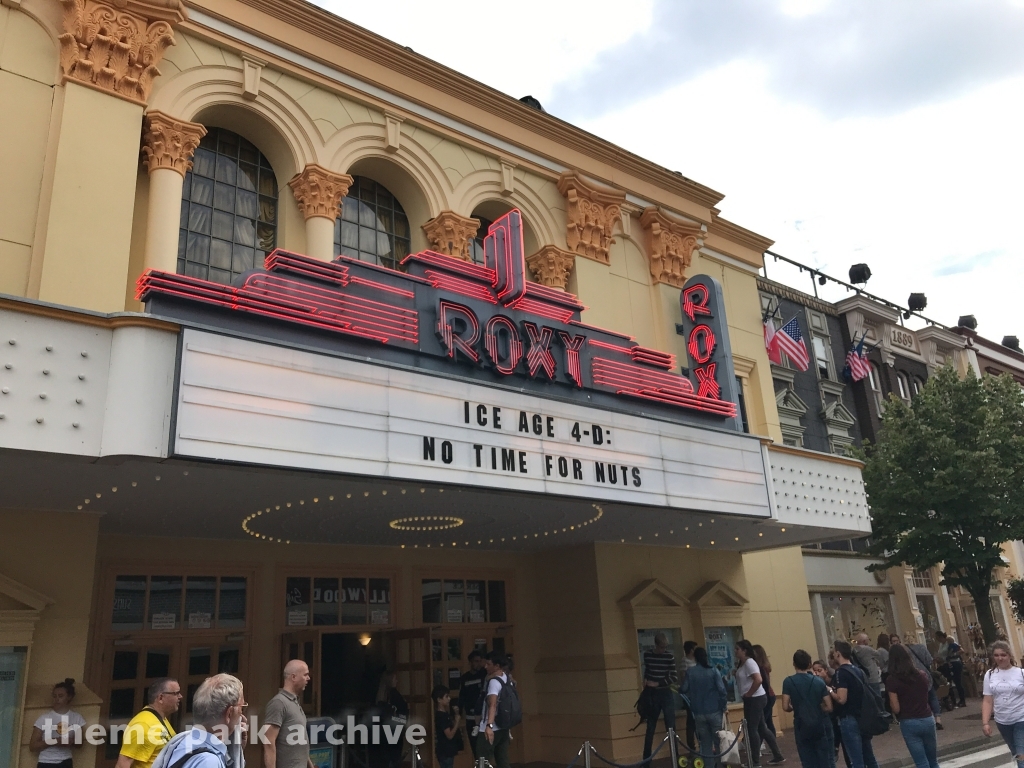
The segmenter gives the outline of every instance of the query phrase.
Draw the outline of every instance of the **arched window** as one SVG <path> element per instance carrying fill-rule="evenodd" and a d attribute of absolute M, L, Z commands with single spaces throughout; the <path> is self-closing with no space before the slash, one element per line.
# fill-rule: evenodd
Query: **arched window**
<path fill-rule="evenodd" d="M 342 200 L 342 213 L 335 223 L 335 255 L 343 255 L 394 269 L 410 251 L 410 229 L 407 216 L 398 200 L 382 185 L 366 177 L 355 176 L 347 196 Z"/>
<path fill-rule="evenodd" d="M 904 401 L 909 402 L 911 398 L 911 391 L 907 376 L 903 373 L 897 373 L 898 394 Z"/>
<path fill-rule="evenodd" d="M 477 216 L 476 217 L 480 222 L 477 236 L 470 241 L 470 251 L 473 262 L 481 265 L 485 265 L 483 242 L 487 235 L 490 227 L 493 222 L 489 219 Z"/>
<path fill-rule="evenodd" d="M 871 391 L 871 396 L 875 405 L 876 414 L 881 417 L 884 409 L 882 395 L 880 373 L 873 363 L 869 363 L 869 373 L 868 380 Z"/>
<path fill-rule="evenodd" d="M 915 397 L 920 394 L 924 387 L 924 381 L 919 377 L 915 376 L 911 378 L 912 395 Z"/>
<path fill-rule="evenodd" d="M 265 255 L 276 246 L 278 184 L 269 161 L 254 145 L 232 131 L 211 127 L 195 152 L 192 170 L 186 174 L 183 190 L 178 249 L 178 273 L 227 284 L 235 277 L 262 264 Z"/>

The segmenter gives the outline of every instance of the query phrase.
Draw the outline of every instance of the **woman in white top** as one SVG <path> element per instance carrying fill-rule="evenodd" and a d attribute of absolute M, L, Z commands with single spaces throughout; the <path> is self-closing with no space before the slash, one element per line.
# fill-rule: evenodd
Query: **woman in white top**
<path fill-rule="evenodd" d="M 53 706 L 51 711 L 40 716 L 35 722 L 29 745 L 30 751 L 38 753 L 38 765 L 42 768 L 73 768 L 73 749 L 81 748 L 84 742 L 82 730 L 87 724 L 82 715 L 70 709 L 75 694 L 74 679 L 68 678 L 55 685 L 52 691 Z"/>
<path fill-rule="evenodd" d="M 1024 670 L 1016 666 L 1011 654 L 1010 646 L 1005 641 L 995 641 L 990 648 L 990 659 L 992 666 L 984 676 L 983 685 L 982 728 L 986 736 L 992 736 L 990 721 L 994 718 L 998 729 L 1016 760 L 1018 768 L 1024 768 Z"/>
<path fill-rule="evenodd" d="M 768 745 L 774 758 L 768 762 L 771 766 L 786 762 L 778 747 L 775 736 L 768 728 L 764 718 L 764 713 L 768 698 L 767 694 L 762 684 L 763 680 L 758 666 L 753 657 L 753 645 L 747 640 L 740 640 L 734 648 L 737 659 L 736 680 L 736 688 L 743 700 L 744 714 L 749 731 L 749 748 L 755 768 L 760 766 L 760 751 L 762 739 Z"/>

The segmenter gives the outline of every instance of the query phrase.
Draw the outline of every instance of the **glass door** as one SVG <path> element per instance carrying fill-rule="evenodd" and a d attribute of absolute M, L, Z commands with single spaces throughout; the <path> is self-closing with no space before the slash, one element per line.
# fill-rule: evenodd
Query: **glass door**
<path fill-rule="evenodd" d="M 208 639 L 203 641 L 189 641 L 184 645 L 182 657 L 184 669 L 179 680 L 182 690 L 185 695 L 182 704 L 181 721 L 182 727 L 192 726 L 193 722 L 192 712 L 194 696 L 200 685 L 209 677 L 215 674 L 227 673 L 237 676 L 244 665 L 243 653 L 245 648 L 241 642 L 221 642 Z"/>
<path fill-rule="evenodd" d="M 105 678 L 109 688 L 104 713 L 111 727 L 118 725 L 126 725 L 137 712 L 147 704 L 150 683 L 160 678 L 175 677 L 177 670 L 179 640 L 170 639 L 142 645 L 131 640 L 114 640 L 105 652 Z M 116 762 L 120 748 L 120 737 L 115 745 L 111 740 L 98 754 L 98 763 L 104 766 L 111 766 Z M 174 729 L 179 731 L 181 711 L 168 720 Z"/>
<path fill-rule="evenodd" d="M 310 716 L 320 716 L 321 652 L 321 638 L 319 630 L 306 630 L 298 632 L 289 633 L 282 635 L 282 670 L 289 660 L 298 659 L 304 661 L 309 669 L 310 681 L 303 693 L 301 704 L 304 712 Z"/>

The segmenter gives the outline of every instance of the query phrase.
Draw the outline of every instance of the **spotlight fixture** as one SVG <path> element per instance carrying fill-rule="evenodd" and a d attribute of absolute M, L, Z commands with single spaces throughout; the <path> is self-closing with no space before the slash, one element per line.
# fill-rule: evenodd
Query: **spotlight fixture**
<path fill-rule="evenodd" d="M 826 284 L 827 280 L 826 276 L 823 274 L 819 274 L 818 279 L 818 283 L 820 286 L 824 286 Z"/>
<path fill-rule="evenodd" d="M 927 305 L 927 299 L 924 293 L 911 293 L 908 299 L 908 307 L 911 312 L 919 312 L 925 309 Z"/>
<path fill-rule="evenodd" d="M 851 283 L 856 284 L 865 284 L 870 278 L 872 273 L 867 264 L 861 263 L 852 265 L 849 270 L 849 278 Z"/>
<path fill-rule="evenodd" d="M 978 325 L 976 317 L 973 315 L 964 315 L 959 317 L 957 324 L 958 326 L 972 330 L 976 330 Z"/>
<path fill-rule="evenodd" d="M 1002 346 L 1006 347 L 1017 352 L 1022 352 L 1018 337 L 1013 335 L 1008 335 L 1003 337 L 1002 342 Z"/>

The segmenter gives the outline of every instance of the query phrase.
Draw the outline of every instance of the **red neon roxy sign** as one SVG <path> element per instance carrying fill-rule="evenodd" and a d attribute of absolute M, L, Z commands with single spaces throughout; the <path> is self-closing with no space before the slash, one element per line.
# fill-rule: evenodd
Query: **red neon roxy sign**
<path fill-rule="evenodd" d="M 738 409 L 720 287 L 711 277 L 695 276 L 683 289 L 681 301 L 688 350 L 696 380 L 680 374 L 673 355 L 640 346 L 631 337 L 581 322 L 583 307 L 573 295 L 527 281 L 520 212 L 515 209 L 491 225 L 484 242 L 485 266 L 430 251 L 409 255 L 402 263 L 405 271 L 391 270 L 341 255 L 331 264 L 277 249 L 265 259 L 265 269 L 249 271 L 229 286 L 176 274 L 148 271 L 138 281 L 138 296 L 151 312 L 244 330 L 234 318 L 251 317 L 262 333 L 287 327 L 307 329 L 315 338 L 301 340 L 305 346 L 317 346 L 441 372 L 445 360 L 478 380 L 501 382 L 510 376 L 526 379 L 530 388 L 552 385 L 558 395 L 600 406 L 600 397 L 623 397 L 734 420 Z"/>

